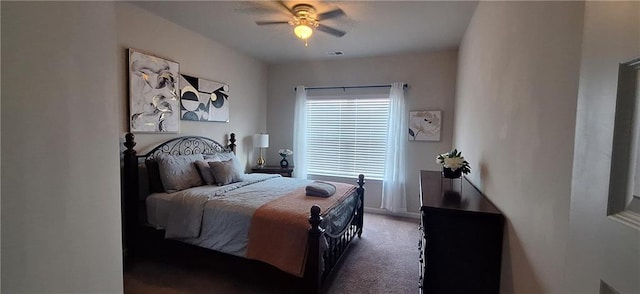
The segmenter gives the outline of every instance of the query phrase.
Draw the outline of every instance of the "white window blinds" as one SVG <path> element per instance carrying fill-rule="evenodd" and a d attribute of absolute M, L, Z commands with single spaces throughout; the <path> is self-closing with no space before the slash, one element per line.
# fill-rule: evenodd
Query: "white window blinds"
<path fill-rule="evenodd" d="M 384 166 L 386 145 L 389 102 L 389 97 L 362 98 L 345 96 L 347 97 L 309 97 L 307 104 L 307 170 L 309 174 L 345 177 L 356 177 L 361 173 L 370 179 L 382 179 L 384 174 Z"/>

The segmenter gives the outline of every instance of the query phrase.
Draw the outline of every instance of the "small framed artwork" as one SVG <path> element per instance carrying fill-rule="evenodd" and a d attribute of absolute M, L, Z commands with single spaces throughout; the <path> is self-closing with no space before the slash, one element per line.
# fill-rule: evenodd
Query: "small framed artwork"
<path fill-rule="evenodd" d="M 410 111 L 409 116 L 409 141 L 439 141 L 440 138 L 442 119 L 441 111 L 433 110 L 427 110 L 425 111 Z"/>
<path fill-rule="evenodd" d="M 229 94 L 229 88 L 227 84 L 217 82 L 182 74 L 180 74 L 180 95 L 181 99 L 180 108 L 182 120 L 220 122 L 229 122 L 229 104 L 228 100 Z"/>
<path fill-rule="evenodd" d="M 129 79 L 130 87 L 129 91 L 130 105 L 130 128 L 131 132 L 145 133 L 177 133 L 179 130 L 179 119 L 180 115 L 179 108 L 179 98 L 177 93 L 178 83 L 179 64 L 175 62 L 129 49 Z"/>

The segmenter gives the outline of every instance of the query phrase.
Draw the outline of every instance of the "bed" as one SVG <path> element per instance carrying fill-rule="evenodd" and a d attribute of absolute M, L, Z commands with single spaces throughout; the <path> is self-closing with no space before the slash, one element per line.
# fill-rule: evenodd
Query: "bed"
<path fill-rule="evenodd" d="M 332 197 L 314 197 L 305 195 L 305 188 L 313 187 L 317 182 L 309 180 L 287 178 L 272 174 L 243 174 L 233 182 L 225 181 L 223 185 L 206 185 L 210 181 L 202 177 L 203 183 L 167 189 L 167 182 L 189 177 L 183 174 L 179 177 L 163 171 L 167 158 L 215 158 L 222 163 L 209 163 L 216 179 L 225 178 L 214 173 L 225 164 L 232 171 L 235 157 L 235 134 L 230 134 L 227 147 L 206 137 L 191 136 L 175 138 L 160 144 L 144 155 L 137 155 L 134 134 L 126 133 L 123 163 L 123 203 L 125 256 L 133 257 L 140 248 L 138 237 L 142 230 L 153 230 L 162 233 L 166 238 L 232 255 L 267 263 L 293 276 L 300 278 L 304 292 L 319 293 L 326 290 L 326 282 L 332 273 L 356 236 L 361 237 L 363 226 L 364 176 L 360 175 L 355 185 L 331 183 L 335 191 Z M 207 174 L 202 170 L 198 167 L 200 175 Z"/>

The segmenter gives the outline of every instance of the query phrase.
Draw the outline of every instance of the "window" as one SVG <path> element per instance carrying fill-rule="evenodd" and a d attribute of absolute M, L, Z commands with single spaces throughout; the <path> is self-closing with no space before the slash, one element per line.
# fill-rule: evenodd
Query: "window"
<path fill-rule="evenodd" d="M 607 210 L 607 215 L 640 231 L 640 119 L 640 108 L 638 104 L 640 100 L 640 57 L 627 62 L 620 63 L 618 73 L 618 79 L 613 137 L 613 148 L 611 156 L 611 171 L 609 182 L 609 192 Z"/>
<path fill-rule="evenodd" d="M 343 177 L 355 177 L 359 174 L 364 174 L 370 179 L 382 179 L 384 174 L 384 168 L 389 110 L 389 98 L 379 95 L 362 97 L 347 96 L 337 97 L 309 97 L 307 101 L 307 170 L 309 174 Z"/>

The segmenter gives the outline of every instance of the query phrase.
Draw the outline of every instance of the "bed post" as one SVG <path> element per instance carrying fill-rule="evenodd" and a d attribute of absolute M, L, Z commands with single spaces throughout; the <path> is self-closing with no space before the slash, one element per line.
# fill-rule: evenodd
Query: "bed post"
<path fill-rule="evenodd" d="M 358 175 L 358 182 L 357 180 L 358 187 L 356 190 L 360 201 L 360 205 L 358 208 L 358 216 L 356 224 L 357 226 L 358 233 L 358 237 L 361 238 L 362 230 L 363 232 L 363 225 L 364 203 L 364 187 L 363 187 L 365 183 L 363 174 Z"/>
<path fill-rule="evenodd" d="M 230 136 L 228 148 L 235 154 L 236 154 L 236 146 L 235 141 L 236 143 L 235 133 L 230 133 Z"/>
<path fill-rule="evenodd" d="M 138 164 L 137 153 L 134 148 L 136 144 L 132 133 L 126 133 L 124 145 L 127 149 L 124 151 L 123 166 L 123 194 L 122 198 L 123 212 L 123 249 L 125 257 L 128 258 L 135 254 L 137 224 L 138 200 Z"/>
<path fill-rule="evenodd" d="M 323 219 L 320 215 L 321 210 L 318 205 L 313 205 L 310 210 L 311 214 L 308 221 L 312 225 L 309 230 L 307 259 L 305 267 L 303 282 L 303 291 L 306 293 L 320 293 L 322 289 L 320 287 L 322 286 L 321 281 L 323 271 L 321 271 L 321 265 L 320 238 L 325 230 L 319 226 Z"/>

